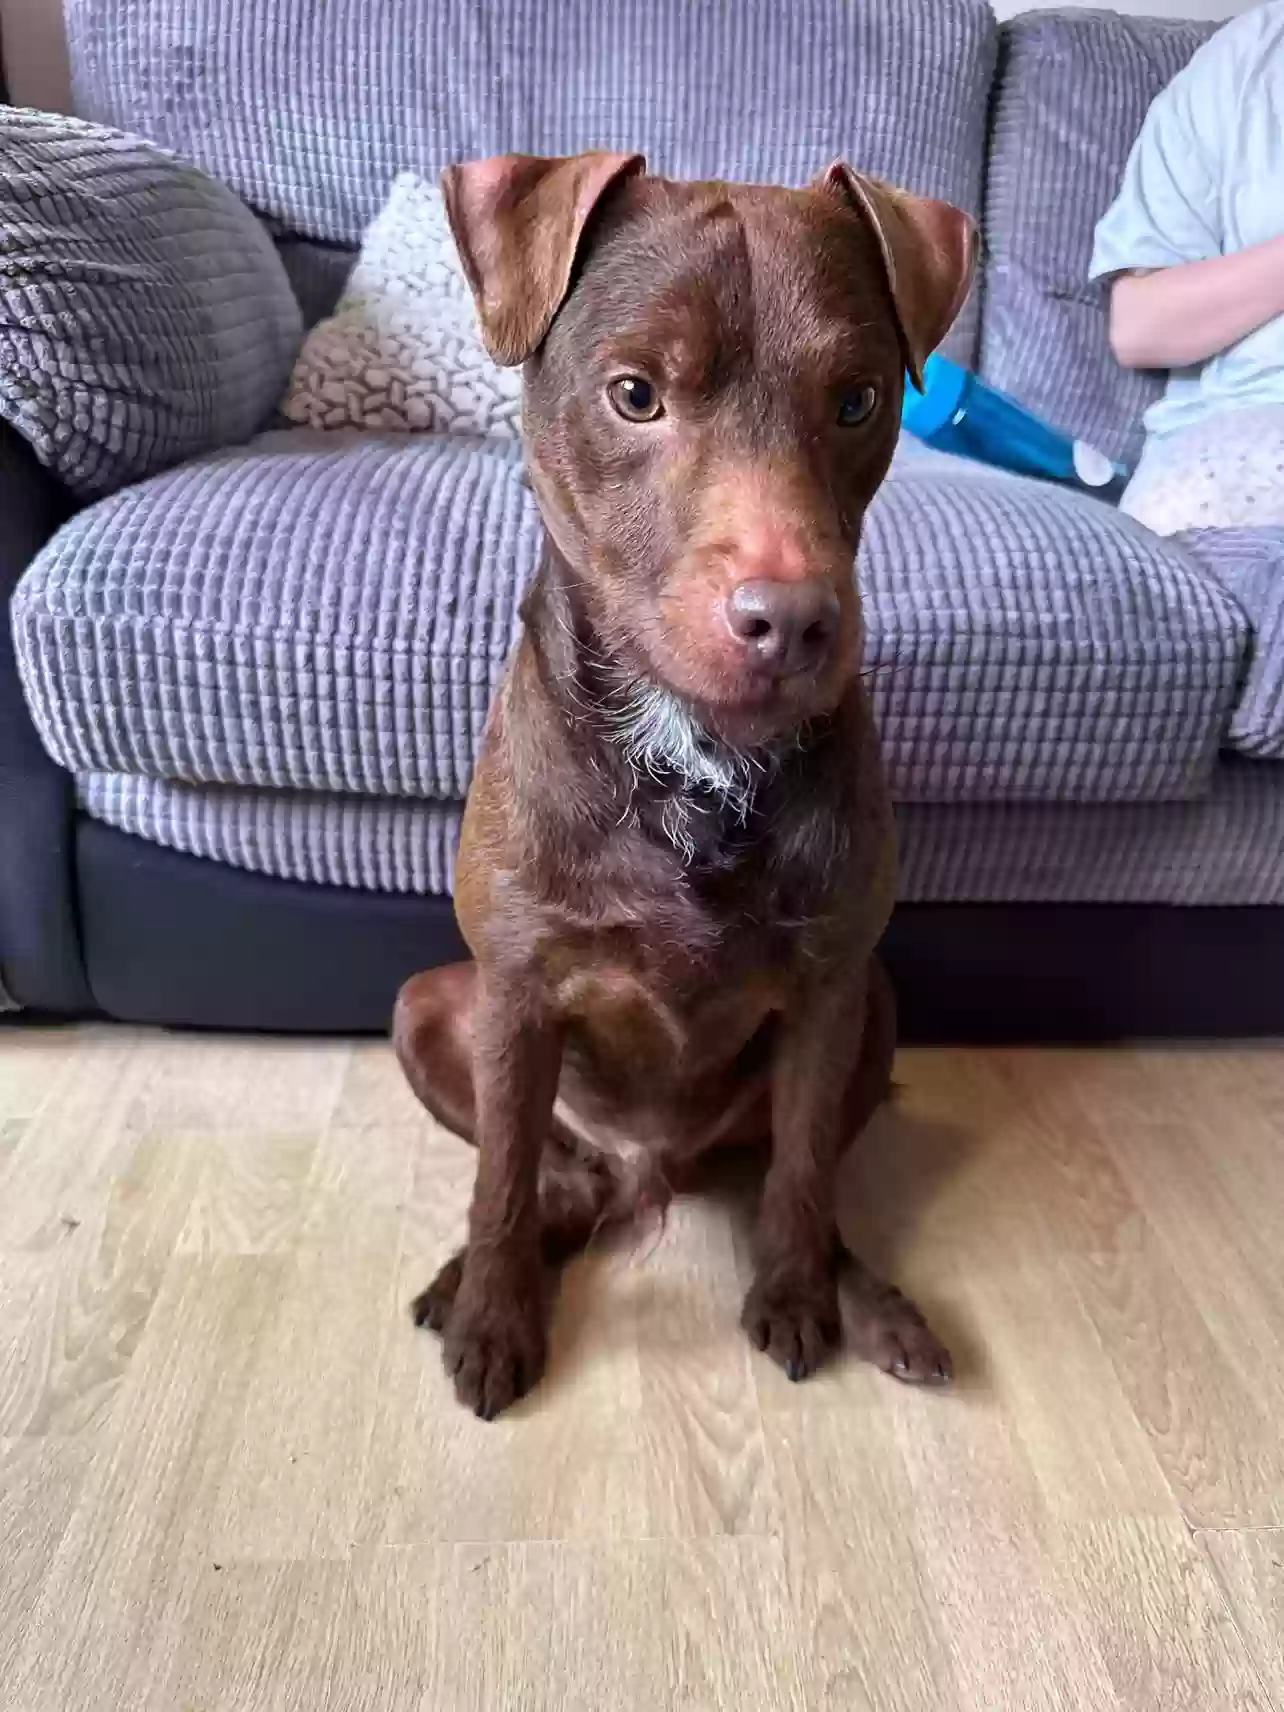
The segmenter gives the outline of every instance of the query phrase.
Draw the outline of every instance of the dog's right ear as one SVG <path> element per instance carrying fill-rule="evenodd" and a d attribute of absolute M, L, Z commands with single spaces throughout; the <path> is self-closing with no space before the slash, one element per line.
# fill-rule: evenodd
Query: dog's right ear
<path fill-rule="evenodd" d="M 642 155 L 594 151 L 566 157 L 548 158 L 511 154 L 447 167 L 440 177 L 446 209 L 463 268 L 475 300 L 484 342 L 491 357 L 502 366 L 518 366 L 540 346 L 569 287 L 575 259 L 587 222 L 605 191 L 623 177 L 645 169 Z"/>
<path fill-rule="evenodd" d="M 816 188 L 840 194 L 867 222 L 878 241 L 900 329 L 907 368 L 916 387 L 922 390 L 924 362 L 948 331 L 967 298 L 977 262 L 979 242 L 975 223 L 962 211 L 942 201 L 913 195 L 859 173 L 839 159 L 816 182 Z"/>

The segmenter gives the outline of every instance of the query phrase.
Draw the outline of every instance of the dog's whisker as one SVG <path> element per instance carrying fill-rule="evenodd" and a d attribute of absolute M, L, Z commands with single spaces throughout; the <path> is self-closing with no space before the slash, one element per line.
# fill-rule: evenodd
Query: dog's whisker
<path fill-rule="evenodd" d="M 861 668 L 858 675 L 863 681 L 879 675 L 893 672 L 907 662 L 907 656 L 899 649 L 890 659 L 880 660 Z"/>

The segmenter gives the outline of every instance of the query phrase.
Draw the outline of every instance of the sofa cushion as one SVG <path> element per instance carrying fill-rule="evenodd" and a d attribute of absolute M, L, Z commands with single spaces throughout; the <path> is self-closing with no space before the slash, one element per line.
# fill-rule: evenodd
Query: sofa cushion
<path fill-rule="evenodd" d="M 0 107 L 0 414 L 28 439 L 40 460 L 81 497 L 96 497 L 215 446 L 247 438 L 265 422 L 281 396 L 301 334 L 300 312 L 282 263 L 260 224 L 225 186 L 146 143 L 70 119 Z"/>
<path fill-rule="evenodd" d="M 422 799 L 361 797 L 348 794 L 192 784 L 109 773 L 87 773 L 76 778 L 77 804 L 93 818 L 156 844 L 271 877 L 364 890 L 440 896 L 451 893 L 463 804 Z"/>
<path fill-rule="evenodd" d="M 388 0 L 328 0 L 327 5 L 286 5 L 283 0 L 213 0 L 178 6 L 171 0 L 78 0 L 66 17 L 77 112 L 150 135 L 225 180 L 266 216 L 299 235 L 355 245 L 402 169 L 434 176 L 451 161 L 512 150 L 557 155 L 590 147 L 645 151 L 657 172 L 801 184 L 842 153 L 866 170 L 980 213 L 987 104 L 997 32 L 986 0 L 735 0 Z M 968 311 L 950 348 L 964 360 L 975 353 L 975 311 Z"/>
<path fill-rule="evenodd" d="M 301 309 L 304 328 L 310 328 L 333 312 L 345 288 L 359 251 L 347 246 L 326 244 L 282 234 L 276 238 L 276 248 Z"/>
<path fill-rule="evenodd" d="M 541 535 L 515 446 L 454 436 L 377 437 L 349 431 L 284 430 L 127 491 L 75 517 L 34 562 L 15 595 L 13 617 L 28 695 L 50 753 L 72 766 L 186 779 L 389 795 L 461 797 L 471 774 L 477 734 L 517 625 L 517 599 L 537 560 Z"/>
<path fill-rule="evenodd" d="M 1234 703 L 1247 642 L 1247 625 L 1238 605 L 1182 552 L 1093 497 L 924 449 L 906 438 L 889 479 L 868 514 L 859 565 L 868 621 L 868 679 L 896 794 L 900 801 L 1151 801 L 1198 796 L 1206 788 Z"/>
<path fill-rule="evenodd" d="M 32 564 L 14 598 L 13 623 L 23 680 L 37 726 L 52 755 L 73 770 L 383 796 L 461 797 L 468 786 L 486 706 L 517 628 L 517 597 L 536 564 L 542 535 L 515 447 L 451 436 L 387 437 L 286 431 L 193 464 L 105 500 L 69 522 Z M 894 791 L 903 800 L 1149 800 L 1200 795 L 1228 720 L 1246 643 L 1245 624 L 1234 602 L 1182 552 L 1089 498 L 907 446 L 869 513 L 860 567 L 866 602 L 868 677 Z"/>
<path fill-rule="evenodd" d="M 1284 526 L 1249 529 L 1210 529 L 1190 532 L 1180 537 L 1183 546 L 1207 574 L 1227 590 L 1248 617 L 1252 631 L 1250 657 L 1228 733 L 1229 745 L 1243 754 L 1262 759 L 1284 759 Z"/>
<path fill-rule="evenodd" d="M 904 902 L 1155 903 L 1188 906 L 1255 906 L 1284 904 L 1284 770 L 1229 756 L 1215 767 L 1207 795 L 1198 801 L 1155 804 L 901 804 L 896 811 L 900 857 L 898 896 Z"/>
<path fill-rule="evenodd" d="M 1151 101 L 1214 31 L 1215 25 L 1139 19 L 1103 10 L 1029 13 L 1003 26 L 994 106 L 984 222 L 987 251 L 981 349 L 981 374 L 1055 423 L 1110 455 L 1131 462 L 1141 451 L 1141 415 L 1162 389 L 1163 377 L 1124 370 L 1113 360 L 1106 334 L 1107 289 L 1087 280 L 1095 225 L 1117 194 L 1127 157 Z"/>
<path fill-rule="evenodd" d="M 405 172 L 395 179 L 388 201 L 369 229 L 334 312 L 310 330 L 297 357 L 281 411 L 290 423 L 315 428 L 353 427 L 400 431 L 458 432 L 516 440 L 520 431 L 522 368 L 498 366 L 485 349 L 470 287 L 456 248 L 440 186 Z"/>
<path fill-rule="evenodd" d="M 1158 804 L 988 803 L 898 804 L 898 898 L 913 903 L 1081 902 L 1235 906 L 1284 904 L 1284 769 L 1228 758 L 1216 767 L 1208 794 L 1198 801 Z M 76 780 L 79 805 L 92 817 L 150 842 L 268 876 L 375 891 L 441 896 L 451 891 L 461 804 L 199 785 L 106 774 L 84 774 Z"/>

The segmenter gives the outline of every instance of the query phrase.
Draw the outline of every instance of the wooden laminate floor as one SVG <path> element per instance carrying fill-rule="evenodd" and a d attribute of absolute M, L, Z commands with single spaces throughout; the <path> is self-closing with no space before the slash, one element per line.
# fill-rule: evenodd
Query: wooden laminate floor
<path fill-rule="evenodd" d="M 411 1329 L 404 1304 L 461 1233 L 473 1157 L 418 1113 L 383 1046 L 188 1038 L 104 1028 L 0 1032 L 0 1707 L 5 1712 L 451 1712 L 458 1709 L 852 1708 L 854 1712 L 1284 1710 L 1284 1049 L 905 1053 L 900 1108 L 880 1118 L 843 1185 L 852 1235 L 920 1299 L 953 1344 L 962 1378 L 950 1393 L 918 1393 L 847 1362 L 796 1388 L 748 1350 L 735 1323 L 745 1282 L 747 1207 L 732 1190 L 674 1207 L 666 1232 L 596 1251 L 569 1274 L 557 1311 L 550 1376 L 524 1407 L 487 1427 L 455 1407 L 432 1339 Z"/>

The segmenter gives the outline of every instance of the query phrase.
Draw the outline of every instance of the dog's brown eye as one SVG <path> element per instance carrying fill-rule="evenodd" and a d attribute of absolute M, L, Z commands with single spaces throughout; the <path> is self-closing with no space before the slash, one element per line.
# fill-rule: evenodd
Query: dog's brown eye
<path fill-rule="evenodd" d="M 866 384 L 849 388 L 841 398 L 837 413 L 837 424 L 842 427 L 852 427 L 860 425 L 872 414 L 878 400 L 877 389 L 872 385 Z"/>
<path fill-rule="evenodd" d="M 650 382 L 639 376 L 629 375 L 618 378 L 608 386 L 608 397 L 617 414 L 629 421 L 640 423 L 654 421 L 662 414 L 662 407 L 658 391 Z"/>

